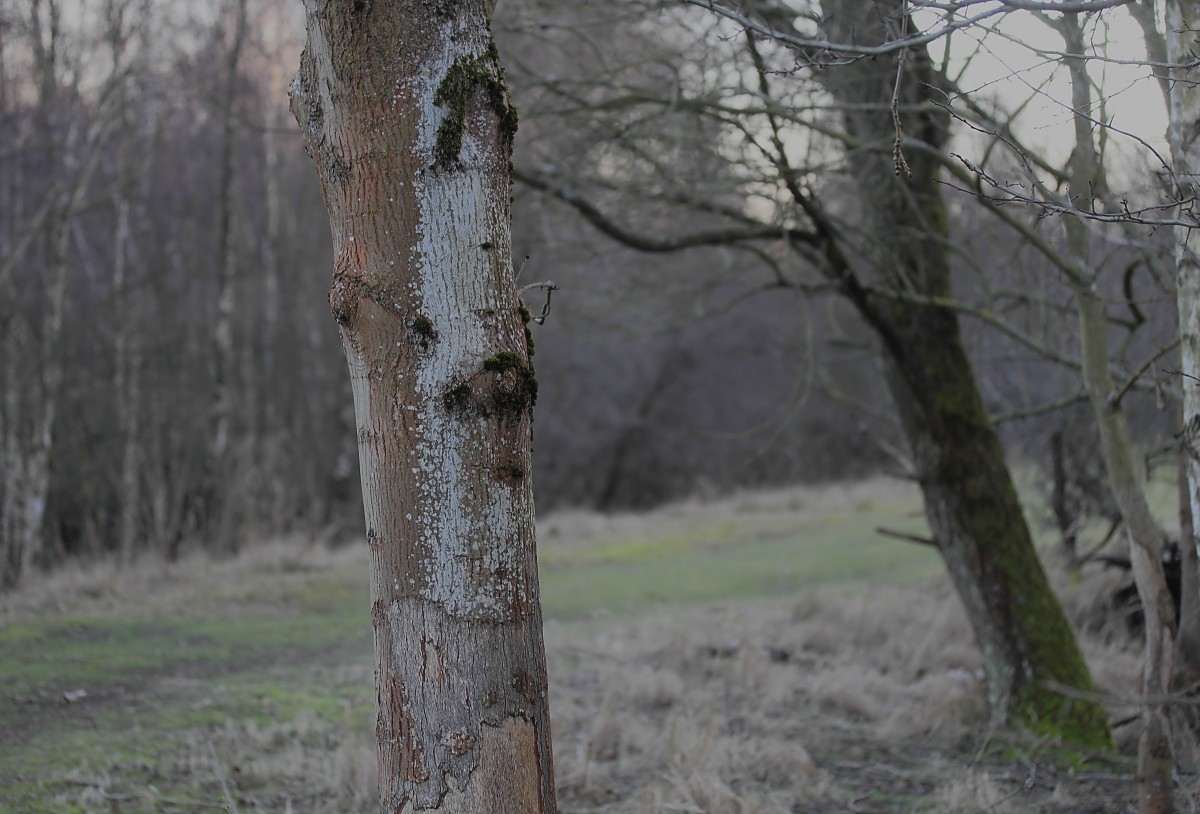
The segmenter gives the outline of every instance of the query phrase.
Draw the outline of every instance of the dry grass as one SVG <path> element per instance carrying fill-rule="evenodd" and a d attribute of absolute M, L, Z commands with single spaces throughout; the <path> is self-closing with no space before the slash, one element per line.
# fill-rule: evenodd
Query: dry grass
<path fill-rule="evenodd" d="M 129 566 L 112 557 L 92 561 L 74 560 L 48 574 L 38 573 L 29 576 L 18 591 L 0 594 L 0 623 L 51 615 L 103 616 L 128 613 L 132 607 L 145 611 L 159 608 L 174 612 L 198 599 L 242 600 L 259 588 L 261 577 L 310 574 L 314 572 L 353 571 L 360 574 L 365 565 L 365 553 L 352 546 L 332 547 L 324 542 L 300 537 L 282 537 L 255 543 L 232 557 L 218 558 L 194 548 L 172 562 L 158 554 L 145 555 Z"/>
<path fill-rule="evenodd" d="M 792 601 L 726 603 L 665 612 L 643 620 L 547 626 L 552 706 L 562 807 L 567 811 L 612 814 L 640 812 L 778 812 L 891 811 L 967 814 L 1018 812 L 1121 812 L 1132 810 L 1133 786 L 1128 762 L 1083 771 L 1057 761 L 1053 744 L 1035 740 L 988 740 L 986 704 L 978 657 L 960 606 L 943 578 L 917 586 L 815 591 Z M 1084 641 L 1105 693 L 1129 697 L 1139 674 L 1136 652 L 1111 637 Z"/>
<path fill-rule="evenodd" d="M 556 767 L 562 810 L 578 814 L 905 812 L 911 814 L 995 812 L 1125 812 L 1134 796 L 1127 762 L 1079 771 L 1056 760 L 1052 743 L 988 739 L 980 660 L 960 605 L 943 576 L 917 583 L 815 588 L 789 598 L 665 606 L 643 615 L 546 623 Z M 373 811 L 374 759 L 369 711 L 355 707 L 342 716 L 293 712 L 255 721 L 231 716 L 223 726 L 186 726 L 142 764 L 90 753 L 59 774 L 61 807 L 45 811 L 136 811 L 141 803 L 114 804 L 114 792 L 169 787 L 188 799 L 212 800 L 219 792 L 214 754 L 245 810 L 339 814 Z M 362 585 L 366 553 L 360 545 L 336 549 L 283 539 L 222 562 L 196 556 L 171 564 L 149 559 L 128 570 L 109 563 L 64 570 L 0 601 L 0 620 L 64 613 L 95 616 L 156 608 L 177 610 L 201 601 L 214 613 L 256 612 L 320 581 Z M 670 540 L 677 532 L 696 540 L 697 529 L 732 528 L 742 539 L 799 527 L 817 517 L 869 515 L 873 506 L 916 501 L 912 489 L 888 481 L 842 487 L 785 490 L 680 506 L 652 514 L 603 517 L 576 512 L 547 518 L 539 526 L 543 545 L 571 555 L 620 540 Z M 1134 698 L 1139 674 L 1136 646 L 1121 626 L 1105 622 L 1095 599 L 1114 577 L 1094 574 L 1082 582 L 1056 580 L 1102 690 L 1113 697 Z M 330 691 L 370 685 L 370 664 L 325 665 L 310 678 Z M 205 679 L 196 679 L 171 697 L 205 695 Z M 294 665 L 273 668 L 283 683 Z"/>
<path fill-rule="evenodd" d="M 799 603 L 782 601 L 728 604 L 667 612 L 651 620 L 547 625 L 556 765 L 561 809 L 576 814 L 775 814 L 859 811 L 964 814 L 1025 811 L 1068 812 L 1124 811 L 1120 804 L 1097 807 L 1094 787 L 1054 773 L 1052 787 L 1028 788 L 1026 763 L 980 759 L 977 736 L 985 727 L 982 687 L 956 654 L 955 627 L 935 600 L 937 585 L 857 600 L 851 613 L 841 592 L 818 593 Z M 368 719 L 338 726 L 303 713 L 289 720 L 263 725 L 231 720 L 221 727 L 187 730 L 151 767 L 94 761 L 70 777 L 89 782 L 68 797 L 88 810 L 103 810 L 105 789 L 129 789 L 132 774 L 191 779 L 181 794 L 191 800 L 213 799 L 218 792 L 213 752 L 244 810 L 327 813 L 374 812 L 374 758 Z M 911 633 L 946 624 L 952 646 L 933 655 L 923 671 L 887 667 L 887 653 L 924 640 Z M 369 669 L 356 666 L 324 678 L 332 685 L 369 682 Z"/>
<path fill-rule="evenodd" d="M 828 770 L 844 760 L 834 744 L 847 740 L 893 744 L 913 740 L 950 749 L 983 724 L 983 694 L 964 629 L 933 590 L 895 589 L 867 597 L 817 591 L 803 600 L 728 604 L 667 613 L 637 623 L 597 626 L 586 636 L 575 626 L 550 625 L 547 631 L 556 757 L 565 809 L 577 811 L 789 812 L 836 804 L 853 796 Z M 930 646 L 928 638 L 944 632 L 945 648 Z"/>
<path fill-rule="evenodd" d="M 936 795 L 936 807 L 939 814 L 978 814 L 982 812 L 990 812 L 994 814 L 1005 814 L 1013 810 L 1011 803 L 1012 793 L 1006 792 L 992 780 L 988 772 L 971 769 L 960 777 L 952 779 L 938 788 Z"/>

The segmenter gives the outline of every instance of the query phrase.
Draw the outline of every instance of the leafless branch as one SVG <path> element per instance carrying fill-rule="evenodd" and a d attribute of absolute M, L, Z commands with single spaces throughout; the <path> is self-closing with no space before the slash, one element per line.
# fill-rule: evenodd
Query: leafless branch
<path fill-rule="evenodd" d="M 1124 397 L 1137 383 L 1142 376 L 1149 370 L 1151 366 L 1163 356 L 1175 350 L 1180 344 L 1180 339 L 1176 338 L 1175 340 L 1157 351 L 1135 370 L 1108 400 L 1112 407 L 1118 406 Z"/>
<path fill-rule="evenodd" d="M 969 16 L 959 18 L 933 29 L 875 45 L 832 41 L 819 38 L 799 36 L 746 14 L 740 5 L 712 0 L 674 0 L 679 3 L 704 8 L 739 25 L 746 30 L 779 42 L 792 48 L 844 58 L 870 57 L 884 55 L 934 42 L 958 30 L 969 28 L 989 19 L 1015 11 L 1039 10 L 1064 13 L 1089 13 L 1125 5 L 1132 0 L 1082 0 L 1078 2 L 1037 2 L 1033 0 L 1001 0 L 999 4 L 985 6 L 984 10 Z M 972 0 L 972 2 L 945 4 L 925 2 L 915 2 L 913 7 L 934 9 L 954 13 L 983 3 Z"/>
<path fill-rule="evenodd" d="M 1087 394 L 1083 392 L 1077 392 L 1064 397 L 1032 407 L 992 416 L 993 423 L 997 425 L 1035 417 L 1057 411 L 1087 401 Z"/>
<path fill-rule="evenodd" d="M 1083 691 L 1052 680 L 1041 682 L 1045 688 L 1064 697 L 1078 700 L 1091 701 L 1104 704 L 1111 707 L 1128 707 L 1148 705 L 1171 705 L 1200 706 L 1200 698 L 1186 690 L 1176 693 L 1155 695 L 1147 694 L 1134 697 L 1122 697 L 1103 693 Z"/>
<path fill-rule="evenodd" d="M 1104 223 L 1127 223 L 1157 227 L 1174 227 L 1195 228 L 1200 227 L 1200 220 L 1151 216 L 1155 213 L 1181 208 L 1189 213 L 1196 198 L 1130 209 L 1127 199 L 1120 201 L 1121 212 L 1103 212 L 1092 209 L 1083 209 L 1075 205 L 1073 196 L 1059 200 L 1053 200 L 1021 191 L 1023 184 L 1012 182 L 1001 182 L 960 154 L 952 152 L 951 156 L 961 162 L 964 167 L 987 186 L 1003 194 L 1003 198 L 989 198 L 993 205 L 1015 203 L 1030 205 L 1039 211 L 1040 217 L 1067 216 Z M 971 190 L 959 190 L 974 195 Z"/>
<path fill-rule="evenodd" d="M 514 178 L 525 185 L 550 195 L 570 205 L 597 229 L 621 243 L 640 251 L 655 253 L 668 253 L 690 248 L 708 246 L 731 245 L 750 240 L 786 238 L 803 242 L 812 242 L 815 238 L 810 232 L 773 224 L 760 224 L 702 231 L 675 237 L 660 238 L 635 232 L 619 224 L 574 190 L 557 185 L 539 175 L 516 167 Z"/>

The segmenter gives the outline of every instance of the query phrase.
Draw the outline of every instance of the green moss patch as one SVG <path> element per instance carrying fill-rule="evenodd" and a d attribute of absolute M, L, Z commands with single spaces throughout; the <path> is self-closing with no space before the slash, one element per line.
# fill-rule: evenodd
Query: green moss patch
<path fill-rule="evenodd" d="M 435 150 L 437 166 L 451 166 L 457 162 L 461 152 L 466 124 L 467 106 L 472 95 L 477 91 L 482 91 L 489 107 L 499 118 L 500 130 L 506 149 L 510 150 L 518 125 L 517 110 L 510 104 L 496 47 L 491 43 L 485 56 L 467 56 L 456 59 L 435 92 L 434 102 L 448 111 L 437 133 Z"/>

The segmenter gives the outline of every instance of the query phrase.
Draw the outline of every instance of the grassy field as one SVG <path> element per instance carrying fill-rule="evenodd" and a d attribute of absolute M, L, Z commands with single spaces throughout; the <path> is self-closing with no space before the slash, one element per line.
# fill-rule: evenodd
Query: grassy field
<path fill-rule="evenodd" d="M 788 490 L 675 506 L 648 515 L 559 514 L 539 523 L 539 537 L 557 770 L 564 812 L 811 812 L 1124 811 L 1133 798 L 1132 767 L 1124 757 L 1062 759 L 1052 744 L 986 738 L 977 654 L 932 550 L 876 534 L 876 526 L 917 533 L 923 528 L 916 491 L 889 481 Z M 225 785 L 243 812 L 363 812 L 375 810 L 371 670 L 365 550 L 353 545 L 334 550 L 291 539 L 258 546 L 234 560 L 216 563 L 200 557 L 120 571 L 109 564 L 55 575 L 0 601 L 0 813 L 222 811 Z M 1087 638 L 1088 652 L 1105 691 L 1128 697 L 1136 686 L 1137 664 L 1129 643 L 1107 629 Z M 1063 583 L 1076 621 L 1088 621 L 1094 588 Z"/>

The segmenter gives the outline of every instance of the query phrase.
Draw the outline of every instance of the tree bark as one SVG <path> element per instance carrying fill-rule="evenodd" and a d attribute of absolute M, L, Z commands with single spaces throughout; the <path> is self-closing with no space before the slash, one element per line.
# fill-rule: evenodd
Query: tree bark
<path fill-rule="evenodd" d="M 949 137 L 947 116 L 931 102 L 939 81 L 923 50 L 903 54 L 855 61 L 820 72 L 819 77 L 844 110 L 846 129 L 859 143 L 897 145 L 891 155 L 879 150 L 863 150 L 849 162 L 851 174 L 863 194 L 865 233 L 888 237 L 865 249 L 879 281 L 874 292 L 849 285 L 848 295 L 881 338 L 888 384 L 910 446 L 924 497 L 926 516 L 982 651 L 992 718 L 997 723 L 1017 722 L 1080 744 L 1105 747 L 1112 744 L 1106 713 L 1098 703 L 1068 700 L 1053 689 L 1057 684 L 1092 693 L 1096 688 L 1073 634 L 1038 559 L 1000 443 L 983 404 L 962 340 L 956 312 L 942 304 L 951 298 L 947 217 L 938 182 L 938 164 L 921 152 L 902 153 L 900 125 L 879 104 L 894 98 L 903 115 L 907 134 L 939 149 Z M 825 27 L 831 40 L 880 42 L 899 35 L 905 24 L 904 5 L 890 0 L 850 0 L 826 7 Z"/>
<path fill-rule="evenodd" d="M 306 0 L 308 39 L 292 92 L 292 107 L 317 166 L 333 235 L 335 266 L 330 298 L 352 377 L 371 568 L 372 620 L 375 637 L 380 811 L 389 814 L 429 811 L 481 814 L 524 814 L 556 811 L 530 483 L 532 408 L 536 390 L 511 264 L 509 160 L 515 121 L 490 33 L 490 2 L 450 0 L 431 4 Z"/>

